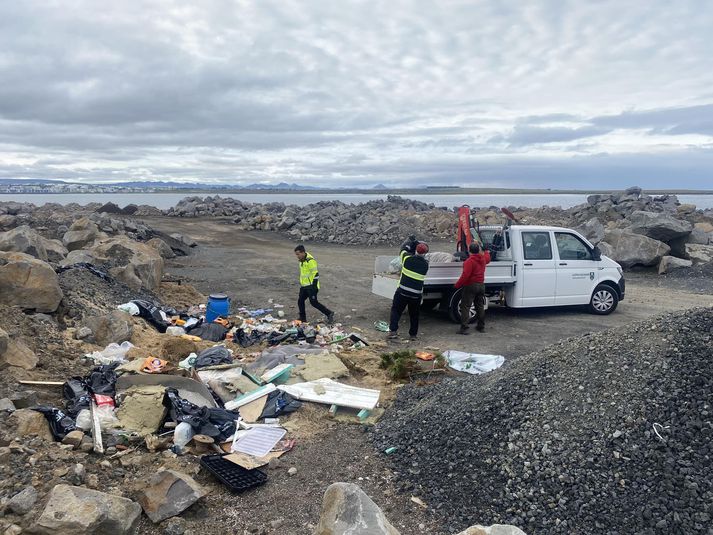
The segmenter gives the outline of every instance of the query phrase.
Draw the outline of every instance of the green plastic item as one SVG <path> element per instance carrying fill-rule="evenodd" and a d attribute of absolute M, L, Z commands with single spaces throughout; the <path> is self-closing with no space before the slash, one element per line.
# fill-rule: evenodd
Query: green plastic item
<path fill-rule="evenodd" d="M 389 324 L 385 321 L 375 321 L 374 326 L 378 331 L 385 332 L 389 332 Z"/>
<path fill-rule="evenodd" d="M 398 448 L 396 447 L 390 447 L 385 450 L 385 452 L 388 456 L 389 455 L 397 451 Z"/>

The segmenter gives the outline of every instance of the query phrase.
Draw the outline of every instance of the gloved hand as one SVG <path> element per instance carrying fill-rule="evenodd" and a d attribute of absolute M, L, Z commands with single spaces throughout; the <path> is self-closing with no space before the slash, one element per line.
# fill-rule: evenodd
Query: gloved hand
<path fill-rule="evenodd" d="M 415 252 L 415 249 L 418 243 L 415 236 L 413 235 L 412 235 L 402 244 L 401 249 L 402 251 L 406 251 L 412 254 Z"/>

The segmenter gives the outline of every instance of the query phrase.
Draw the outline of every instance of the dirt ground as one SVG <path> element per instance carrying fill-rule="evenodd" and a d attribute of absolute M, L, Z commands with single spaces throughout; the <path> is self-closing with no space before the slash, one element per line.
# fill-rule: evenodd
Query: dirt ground
<path fill-rule="evenodd" d="M 457 326 L 451 322 L 443 311 L 422 312 L 419 334 L 422 339 L 414 346 L 499 354 L 512 358 L 534 351 L 563 339 L 589 332 L 603 330 L 646 318 L 656 313 L 693 307 L 713 305 L 713 295 L 681 291 L 675 280 L 663 281 L 653 274 L 640 272 L 627 276 L 627 295 L 616 312 L 608 316 L 596 316 L 588 313 L 581 307 L 522 309 L 491 308 L 486 315 L 487 332 L 461 336 L 456 335 Z M 285 305 L 286 315 L 297 318 L 298 264 L 292 251 L 296 244 L 275 233 L 242 232 L 227 222 L 173 218 L 148 219 L 152 225 L 167 232 L 179 232 L 190 236 L 200 244 L 193 255 L 168 262 L 167 271 L 172 275 L 187 279 L 203 293 L 226 292 L 235 303 L 256 307 L 269 307 L 268 298 Z M 389 320 L 390 300 L 373 295 L 371 291 L 374 258 L 379 255 L 397 254 L 393 248 L 363 248 L 318 244 L 306 245 L 319 262 L 321 283 L 319 300 L 336 312 L 338 321 L 363 329 L 370 339 L 384 339 L 385 335 L 375 330 L 373 325 L 376 320 Z M 431 250 L 450 251 L 454 246 L 449 243 L 432 243 Z M 320 314 L 308 306 L 308 319 L 316 319 Z M 400 331 L 407 331 L 408 317 L 404 315 Z M 404 347 L 412 346 L 405 340 Z"/>
<path fill-rule="evenodd" d="M 269 533 L 312 534 L 318 521 L 322 495 L 330 482 L 343 481 L 357 483 L 381 506 L 392 523 L 403 533 L 441 534 L 438 516 L 431 508 L 425 509 L 410 500 L 412 490 L 400 484 L 385 454 L 374 449 L 362 425 L 331 420 L 315 414 L 319 428 L 299 437 L 297 447 L 279 461 L 278 467 L 269 469 L 270 480 L 264 486 L 239 496 L 232 496 L 203 473 L 197 477 L 214 490 L 202 505 L 196 505 L 183 515 L 192 530 L 200 525 L 203 533 Z M 626 324 L 666 311 L 713 304 L 713 295 L 680 291 L 673 284 L 663 284 L 650 273 L 636 273 L 627 281 L 627 297 L 614 314 L 604 317 L 591 315 L 580 308 L 519 310 L 493 308 L 487 313 L 487 332 L 466 337 L 455 334 L 457 327 L 444 314 L 437 311 L 422 314 L 420 342 L 383 345 L 397 349 L 401 347 L 452 349 L 505 355 L 507 362 L 563 339 Z M 191 256 L 175 258 L 167 263 L 168 276 L 188 281 L 204 294 L 223 292 L 232 297 L 233 306 L 269 307 L 268 299 L 284 304 L 287 317 L 296 317 L 298 265 L 293 253 L 294 243 L 277 234 L 238 231 L 231 224 L 213 219 L 205 220 L 156 218 L 147 219 L 152 226 L 167 232 L 181 232 L 200 243 Z M 320 300 L 336 311 L 338 318 L 347 328 L 360 328 L 368 340 L 382 344 L 386 334 L 374 330 L 374 321 L 388 319 L 390 301 L 370 294 L 374 256 L 394 253 L 394 249 L 380 248 L 363 249 L 325 244 L 307 245 L 319 262 L 322 285 Z M 160 533 L 143 518 L 140 532 Z M 431 244 L 431 250 L 451 250 L 451 244 Z M 318 319 L 317 312 L 308 308 L 308 319 Z M 296 476 L 288 476 L 287 469 L 293 466 L 298 470 Z M 311 407 L 307 410 L 326 412 L 326 407 Z"/>

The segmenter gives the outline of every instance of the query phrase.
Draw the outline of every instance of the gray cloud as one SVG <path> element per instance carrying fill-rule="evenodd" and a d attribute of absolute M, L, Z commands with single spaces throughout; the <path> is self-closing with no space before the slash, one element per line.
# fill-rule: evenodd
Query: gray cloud
<path fill-rule="evenodd" d="M 414 0 L 395 0 L 390 3 L 265 1 L 250 3 L 211 0 L 192 6 L 178 0 L 127 0 L 109 5 L 83 0 L 62 4 L 30 0 L 0 4 L 0 177 L 55 178 L 88 181 L 140 179 L 241 182 L 284 180 L 328 185 L 478 181 L 517 186 L 566 181 L 638 176 L 643 186 L 663 173 L 699 188 L 710 158 L 701 156 L 713 142 L 713 45 L 708 37 L 713 18 L 713 5 L 707 2 L 662 2 L 624 8 L 613 0 L 591 3 L 538 1 L 527 3 L 487 0 L 475 4 L 447 1 L 436 4 Z M 711 137 L 695 146 L 682 133 Z M 691 161 L 691 173 L 680 178 L 677 166 Z M 616 133 L 616 144 L 601 134 Z"/>
<path fill-rule="evenodd" d="M 602 135 L 611 132 L 611 128 L 592 126 L 571 127 L 517 125 L 509 135 L 495 137 L 492 141 L 503 141 L 515 146 L 523 146 L 535 144 L 565 142 L 591 137 Z"/>

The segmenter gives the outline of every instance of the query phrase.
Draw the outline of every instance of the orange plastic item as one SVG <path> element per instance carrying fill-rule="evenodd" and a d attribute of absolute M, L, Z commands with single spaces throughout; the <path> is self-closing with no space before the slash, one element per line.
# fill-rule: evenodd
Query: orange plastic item
<path fill-rule="evenodd" d="M 146 373 L 161 373 L 165 368 L 168 364 L 168 361 L 153 357 L 147 357 L 144 361 L 142 365 L 142 371 Z"/>
<path fill-rule="evenodd" d="M 433 353 L 425 352 L 416 352 L 416 357 L 421 360 L 428 361 L 430 361 L 434 360 L 435 356 Z"/>

